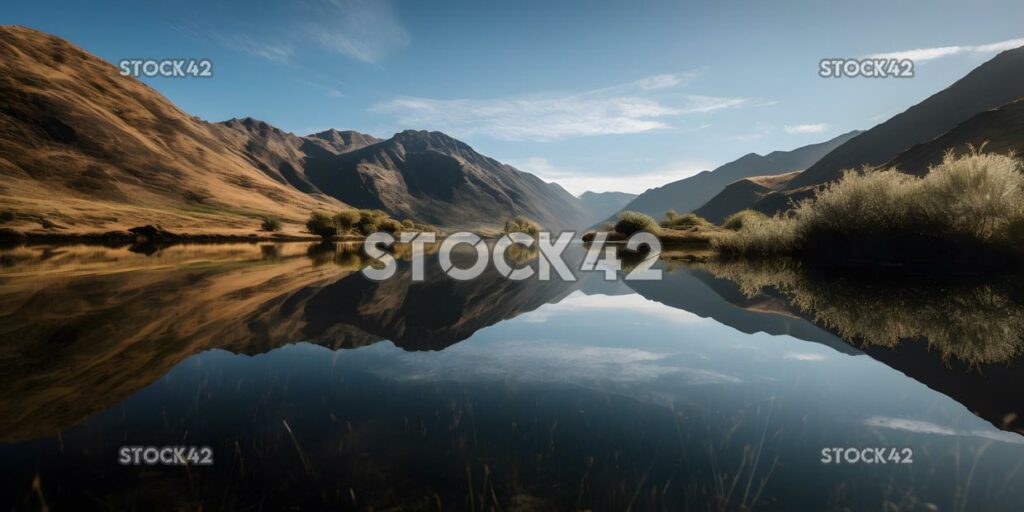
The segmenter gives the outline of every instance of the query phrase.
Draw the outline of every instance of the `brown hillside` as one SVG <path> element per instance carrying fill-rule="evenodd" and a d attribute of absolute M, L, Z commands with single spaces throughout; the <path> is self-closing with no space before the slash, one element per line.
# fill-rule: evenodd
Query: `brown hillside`
<path fill-rule="evenodd" d="M 298 223 L 314 208 L 343 208 L 341 201 L 321 195 L 310 195 L 286 180 L 282 181 L 239 151 L 224 129 L 189 116 L 152 89 L 133 78 L 120 76 L 116 67 L 61 39 L 24 27 L 0 26 L 0 117 L 0 207 L 18 214 L 17 228 L 40 229 L 40 223 L 53 223 L 52 230 L 71 232 L 115 230 L 145 224 L 159 224 L 168 229 L 189 232 L 252 232 L 258 228 L 260 215 L 272 215 Z M 286 224 L 286 230 L 296 231 L 299 226 Z"/>

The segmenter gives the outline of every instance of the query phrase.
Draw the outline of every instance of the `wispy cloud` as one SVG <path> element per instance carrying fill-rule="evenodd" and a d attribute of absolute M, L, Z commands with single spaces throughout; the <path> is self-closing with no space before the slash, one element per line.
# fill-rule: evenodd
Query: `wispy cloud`
<path fill-rule="evenodd" d="M 243 29 L 188 29 L 195 35 L 212 39 L 224 46 L 275 62 L 293 64 L 304 51 L 313 48 L 321 48 L 365 63 L 376 63 L 409 44 L 409 34 L 396 16 L 390 2 L 383 0 L 309 0 L 295 5 L 294 14 L 284 19 L 274 19 L 274 26 L 265 26 L 262 20 L 255 21 L 242 19 L 238 20 Z"/>
<path fill-rule="evenodd" d="M 577 195 L 587 191 L 601 192 L 612 191 L 639 193 L 651 188 L 692 176 L 702 171 L 716 167 L 713 163 L 698 161 L 681 161 L 666 165 L 654 170 L 640 171 L 635 173 L 621 172 L 614 175 L 603 175 L 583 170 L 560 168 L 543 157 L 533 157 L 520 160 L 513 160 L 509 162 L 513 166 L 536 175 L 545 181 L 556 182 L 571 193 Z"/>
<path fill-rule="evenodd" d="M 705 113 L 742 106 L 751 101 L 746 98 L 679 94 L 670 90 L 686 83 L 693 75 L 689 73 L 657 75 L 615 86 L 573 93 L 550 93 L 487 99 L 439 99 L 416 97 L 400 97 L 371 107 L 372 111 L 393 115 L 399 124 L 441 130 L 460 136 L 482 135 L 505 140 L 527 140 L 546 141 L 572 137 L 631 134 L 674 128 L 671 118 L 690 114 Z"/>
<path fill-rule="evenodd" d="M 957 436 L 976 437 L 1016 444 L 1024 444 L 1024 438 L 1014 433 L 997 430 L 989 425 L 976 429 L 956 429 L 926 421 L 906 418 L 876 416 L 865 419 L 864 423 L 870 427 L 904 431 L 921 434 L 927 434 L 947 436 Z"/>
<path fill-rule="evenodd" d="M 330 50 L 364 62 L 375 63 L 391 53 L 406 46 L 409 41 L 409 34 L 397 19 L 389 2 L 373 0 L 326 0 L 317 5 L 316 19 L 308 25 L 306 33 L 321 45 Z"/>
<path fill-rule="evenodd" d="M 804 134 L 821 133 L 828 129 L 829 125 L 826 123 L 814 123 L 812 124 L 808 124 L 788 125 L 784 126 L 784 132 L 791 134 Z"/>
<path fill-rule="evenodd" d="M 873 54 L 867 57 L 872 58 L 909 59 L 915 62 L 922 62 L 950 56 L 968 53 L 982 54 L 998 52 L 1024 46 L 1024 38 L 1018 38 L 987 44 L 922 48 L 892 52 Z"/>

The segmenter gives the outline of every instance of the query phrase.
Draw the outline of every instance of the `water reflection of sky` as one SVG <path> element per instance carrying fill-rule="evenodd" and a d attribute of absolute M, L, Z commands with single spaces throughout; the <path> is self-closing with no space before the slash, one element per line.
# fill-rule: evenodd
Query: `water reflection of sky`
<path fill-rule="evenodd" d="M 501 289 L 505 295 L 474 295 L 471 284 L 457 292 L 475 301 L 519 298 L 509 309 L 488 310 L 469 300 L 457 314 L 495 314 L 468 338 L 436 351 L 407 351 L 386 340 L 340 351 L 291 339 L 271 339 L 268 353 L 241 356 L 218 348 L 193 355 L 132 396 L 57 434 L 44 432 L 29 440 L 0 446 L 0 473 L 13 476 L 1 488 L 23 502 L 37 472 L 47 492 L 78 495 L 164 496 L 157 491 L 204 482 L 181 508 L 214 502 L 245 508 L 296 502 L 351 506 L 349 490 L 381 508 L 414 502 L 422 496 L 466 510 L 466 474 L 479 483 L 488 474 L 495 503 L 524 502 L 523 508 L 668 509 L 709 508 L 708 503 L 771 509 L 865 508 L 1015 510 L 1024 497 L 1024 437 L 998 429 L 953 399 L 862 353 L 839 351 L 826 344 L 837 339 L 794 315 L 785 324 L 761 322 L 774 314 L 747 311 L 725 301 L 687 269 L 677 269 L 643 296 L 620 283 L 584 282 L 564 288 Z M 319 321 L 326 340 L 340 318 L 362 320 L 377 297 L 440 300 L 455 292 L 442 280 L 431 294 L 413 295 L 414 286 L 375 296 L 347 278 L 313 286 L 298 283 L 294 304 L 316 298 L 321 286 L 353 285 L 345 292 L 364 293 L 349 312 L 332 309 L 338 296 L 323 293 L 318 308 L 267 310 L 268 325 Z M 159 469 L 146 472 L 115 466 L 113 455 L 121 444 L 212 444 L 222 465 L 195 473 Z M 885 467 L 822 465 L 819 452 L 828 447 L 912 447 L 914 465 Z M 399 314 L 360 326 L 378 332 L 432 309 L 409 299 Z M 672 299 L 708 307 L 691 311 L 646 298 Z M 757 329 L 802 333 L 821 342 L 764 333 Z M 722 479 L 735 479 L 736 495 L 725 500 Z M 635 491 L 646 485 L 659 489 L 650 495 Z M 431 346 L 406 339 L 404 347 Z M 420 327 L 436 325 L 416 317 Z"/>

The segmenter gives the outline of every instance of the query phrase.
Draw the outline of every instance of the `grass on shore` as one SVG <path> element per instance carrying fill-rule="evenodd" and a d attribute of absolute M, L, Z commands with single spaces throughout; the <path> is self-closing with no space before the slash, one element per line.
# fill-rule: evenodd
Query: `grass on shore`
<path fill-rule="evenodd" d="M 747 216 L 736 231 L 727 231 L 712 240 L 713 247 L 724 253 L 751 255 L 794 254 L 815 259 L 888 261 L 901 263 L 933 259 L 937 256 L 958 261 L 970 261 L 980 255 L 1001 260 L 1019 256 L 1024 235 L 1024 174 L 1020 160 L 1014 157 L 973 151 L 958 157 L 949 152 L 942 162 L 921 178 L 891 169 L 870 169 L 846 172 L 842 179 L 821 189 L 815 197 L 800 202 L 787 214 L 770 217 Z"/>

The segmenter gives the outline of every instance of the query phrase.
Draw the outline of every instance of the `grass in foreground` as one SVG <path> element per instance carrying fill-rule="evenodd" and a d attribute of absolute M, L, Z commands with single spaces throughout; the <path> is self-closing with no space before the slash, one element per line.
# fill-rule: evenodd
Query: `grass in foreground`
<path fill-rule="evenodd" d="M 973 151 L 958 158 L 950 153 L 924 177 L 916 177 L 890 169 L 847 171 L 840 181 L 827 185 L 813 198 L 802 201 L 788 214 L 769 218 L 746 214 L 735 231 L 728 231 L 711 242 L 720 252 L 751 255 L 794 254 L 813 259 L 907 263 L 941 258 L 951 261 L 1006 261 L 1019 258 L 1024 237 L 1024 175 L 1020 161 L 1014 157 Z"/>

